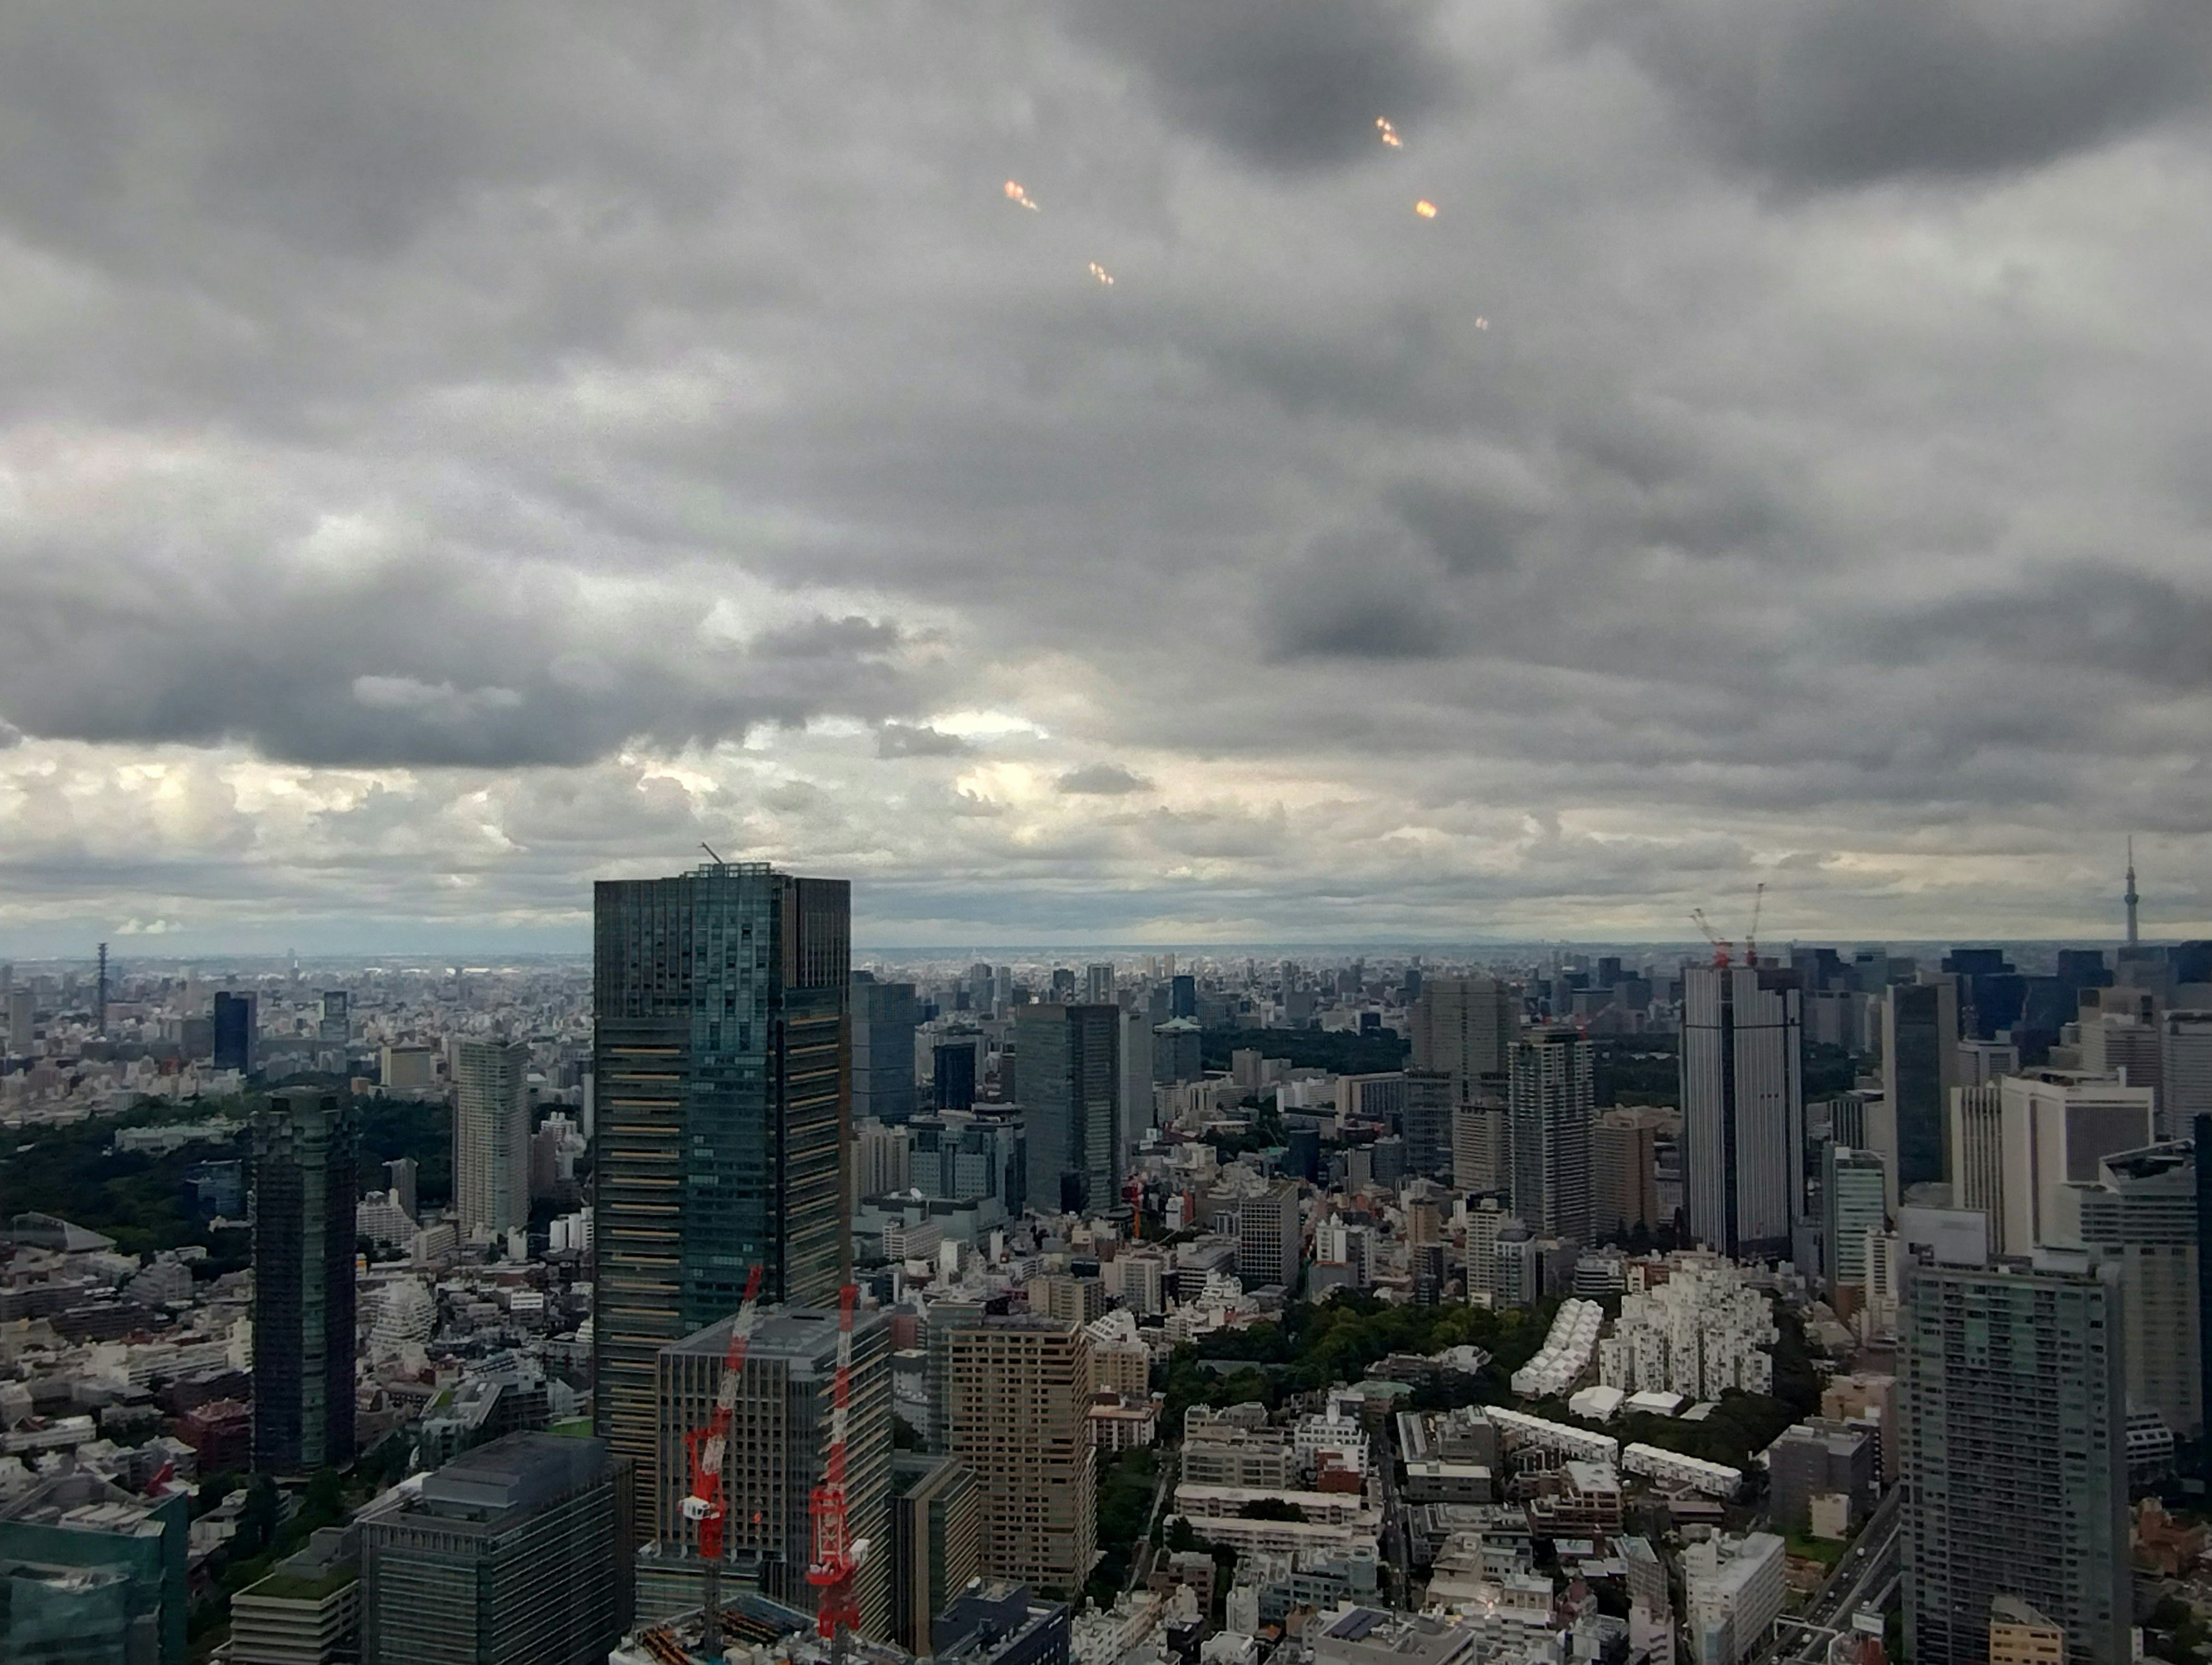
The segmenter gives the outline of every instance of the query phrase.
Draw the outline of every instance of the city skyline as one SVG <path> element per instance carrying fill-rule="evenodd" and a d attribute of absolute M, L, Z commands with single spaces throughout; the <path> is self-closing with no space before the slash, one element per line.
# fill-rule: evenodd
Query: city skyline
<path fill-rule="evenodd" d="M 34 9 L 0 25 L 18 171 L 0 178 L 0 280 L 21 297 L 0 425 L 0 933 L 20 955 L 58 941 L 527 941 L 580 929 L 586 881 L 660 872 L 693 845 L 854 878 L 872 942 L 1667 934 L 1768 879 L 1772 923 L 1801 937 L 2102 935 L 2130 834 L 2153 934 L 2212 935 L 2203 491 L 2203 345 L 2168 324 L 2201 294 L 2210 29 L 2185 7 L 1796 9 L 1713 0 L 1669 19 L 1571 0 L 1267 4 L 948 7 L 860 29 L 832 15 L 651 17 L 489 4 L 459 28 L 237 4 L 227 29 Z"/>

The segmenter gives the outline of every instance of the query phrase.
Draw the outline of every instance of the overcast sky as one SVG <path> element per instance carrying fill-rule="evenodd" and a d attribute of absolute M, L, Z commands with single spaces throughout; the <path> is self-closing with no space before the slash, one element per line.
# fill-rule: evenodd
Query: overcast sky
<path fill-rule="evenodd" d="M 2212 934 L 2212 8 L 2195 0 L 1226 0 L 304 6 L 273 3 L 0 9 L 0 955 L 58 951 L 104 933 L 140 953 L 246 945 L 582 945 L 592 878 L 678 871 L 699 844 L 854 879 L 863 942 L 1450 940 L 1480 935 L 1681 939 L 1693 904 L 1735 921 L 1764 878 L 1770 938 L 2112 936 L 2126 836 L 2135 834 L 2149 935 Z"/>

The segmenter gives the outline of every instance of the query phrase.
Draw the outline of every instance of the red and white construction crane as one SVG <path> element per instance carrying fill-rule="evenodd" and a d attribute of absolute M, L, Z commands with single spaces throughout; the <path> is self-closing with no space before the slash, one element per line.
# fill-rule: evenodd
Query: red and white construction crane
<path fill-rule="evenodd" d="M 1690 916 L 1713 948 L 1712 965 L 1725 969 L 1730 963 L 1734 943 L 1719 938 L 1701 908 L 1692 908 Z"/>
<path fill-rule="evenodd" d="M 705 1427 L 690 1431 L 684 1435 L 690 1474 L 690 1491 L 679 1507 L 684 1518 L 696 1524 L 702 1570 L 702 1638 L 710 1656 L 720 1650 L 719 1571 L 723 1559 L 726 1504 L 723 1474 L 729 1442 L 729 1430 L 743 1375 L 749 1343 L 757 1322 L 758 1297 L 763 1281 L 763 1268 L 757 1265 L 750 1271 L 740 1309 L 733 1322 L 713 1411 Z"/>
<path fill-rule="evenodd" d="M 858 1291 L 848 1284 L 842 1288 L 830 1437 L 823 1479 L 809 1496 L 813 1549 L 806 1578 L 818 1590 L 817 1634 L 830 1643 L 833 1659 L 842 1659 L 842 1632 L 858 1629 L 860 1620 L 854 1577 L 868 1548 L 867 1541 L 850 1537 L 845 1486 L 848 1419 L 850 1392 L 853 1323 Z"/>

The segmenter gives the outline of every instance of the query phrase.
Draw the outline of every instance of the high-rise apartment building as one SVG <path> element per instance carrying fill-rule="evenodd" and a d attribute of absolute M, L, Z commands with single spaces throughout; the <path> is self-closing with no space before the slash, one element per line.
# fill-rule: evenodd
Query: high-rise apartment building
<path fill-rule="evenodd" d="M 347 990 L 326 990 L 322 996 L 322 1007 L 318 1026 L 318 1042 L 322 1048 L 343 1050 L 350 1039 L 349 998 Z"/>
<path fill-rule="evenodd" d="M 1087 1419 L 1093 1384 L 1090 1340 L 1079 1325 L 1034 1316 L 987 1319 L 946 1332 L 949 1441 L 952 1451 L 975 1472 L 983 1498 L 982 1565 L 987 1577 L 1020 1580 L 1044 1591 L 1071 1596 L 1082 1589 L 1096 1556 L 1096 1470 Z"/>
<path fill-rule="evenodd" d="M 2008 1594 L 2028 1601 L 2066 1631 L 2069 1658 L 2083 1665 L 2124 1665 L 2130 1656 L 2126 1401 L 2119 1268 L 2057 1254 L 1986 1269 L 1939 1267 L 1916 1260 L 1904 1268 L 1899 1358 L 1905 1499 L 1902 1534 L 1906 1645 L 1917 1665 L 1978 1665 L 1985 1657 L 1992 1597 Z"/>
<path fill-rule="evenodd" d="M 2089 1246 L 2120 1270 L 2125 1328 L 2124 1352 L 2129 1401 L 2136 1407 L 2156 1411 L 2169 1431 L 2184 1440 L 2196 1437 L 2204 1426 L 2201 1378 L 2196 1160 L 2190 1143 L 2163 1144 L 2103 1157 L 2095 1183 L 2063 1185 L 2055 1191 L 2051 1237 L 2058 1244 Z"/>
<path fill-rule="evenodd" d="M 2149 1088 L 2134 1087 L 2074 1072 L 2044 1070 L 2002 1079 L 1999 1085 L 2002 1217 L 1992 1221 L 1992 1237 L 2002 1255 L 2026 1255 L 2040 1244 L 2062 1242 L 2057 1190 L 2068 1184 L 2095 1184 L 2104 1157 L 2142 1148 L 2154 1142 L 2154 1092 Z"/>
<path fill-rule="evenodd" d="M 529 1166 L 531 1121 L 527 1083 L 531 1054 L 527 1044 L 463 1038 L 453 1042 L 453 1062 L 455 1088 L 452 1147 L 454 1200 L 459 1229 L 464 1239 L 482 1235 L 499 1236 L 528 1224 L 530 1209 Z"/>
<path fill-rule="evenodd" d="M 509 1434 L 465 1454 L 429 1474 L 394 1507 L 374 1509 L 362 1522 L 362 1657 L 365 1665 L 597 1665 L 619 1641 L 633 1614 L 628 1479 L 603 1442 L 538 1432 Z"/>
<path fill-rule="evenodd" d="M 1510 1054 L 1509 1107 L 1511 1143 L 1514 1210 L 1538 1237 L 1588 1243 L 1591 1235 L 1591 1140 L 1594 1079 L 1590 1045 L 1572 1026 L 1555 1025 L 1536 1030 L 1514 1044 Z"/>
<path fill-rule="evenodd" d="M 1121 1014 L 1115 1006 L 1048 1004 L 1017 1008 L 1014 1023 L 1017 1096 L 1026 1124 L 1030 1205 L 1042 1212 L 1106 1212 L 1116 1206 L 1121 1161 L 1117 1136 L 1121 1109 L 1117 1059 Z"/>
<path fill-rule="evenodd" d="M 218 991 L 212 999 L 212 1064 L 216 1070 L 234 1070 L 244 1074 L 252 1074 L 257 1067 L 258 1024 L 258 994 Z"/>
<path fill-rule="evenodd" d="M 1869 1106 L 1868 1143 L 1883 1156 L 1888 1176 L 1888 1206 L 1894 1210 L 1903 1192 L 1914 1185 L 1946 1181 L 1947 1126 L 1951 1090 L 1960 1085 L 1958 992 L 1955 975 L 1924 972 L 1917 982 L 1891 984 L 1886 991 L 1882 1016 L 1882 1101 Z"/>
<path fill-rule="evenodd" d="M 823 1474 L 833 1407 L 839 1315 L 834 1307 L 791 1306 L 762 1310 L 749 1347 L 731 1422 L 729 1456 L 725 1467 L 725 1554 L 757 1565 L 767 1595 L 803 1608 L 812 1605 L 805 1575 L 811 1552 L 809 1495 Z M 706 1425 L 712 1414 L 733 1321 L 726 1318 L 660 1351 L 658 1455 L 665 1478 L 655 1498 L 653 1531 L 662 1565 L 696 1565 L 696 1527 L 680 1509 L 687 1477 L 684 1435 Z M 890 1324 L 883 1313 L 862 1311 L 854 1317 L 848 1425 L 846 1485 L 850 1530 L 877 1546 L 889 1546 L 891 1443 Z M 890 1623 L 888 1554 L 864 1560 L 855 1587 L 866 1635 L 884 1638 Z"/>
<path fill-rule="evenodd" d="M 254 1364 L 253 1460 L 260 1472 L 295 1475 L 349 1464 L 355 1456 L 356 1207 L 358 1194 L 356 1135 L 352 1116 L 334 1093 L 296 1093 L 276 1096 L 254 1117 Z"/>
<path fill-rule="evenodd" d="M 1111 963 L 1092 963 L 1085 968 L 1083 1003 L 1092 1005 L 1116 1005 L 1115 971 Z"/>
<path fill-rule="evenodd" d="M 1450 1074 L 1462 1103 L 1474 1097 L 1484 1078 L 1496 1080 L 1507 1072 L 1511 1045 L 1518 1038 L 1520 1001 L 1511 986 L 1487 975 L 1452 978 L 1425 978 L 1409 1013 L 1413 1069 Z"/>
<path fill-rule="evenodd" d="M 648 1519 L 665 1479 L 657 1438 L 657 1358 L 660 1349 L 736 1311 L 751 1267 L 763 1267 L 764 1299 L 830 1305 L 850 1273 L 846 1002 L 848 985 L 850 896 L 846 881 L 791 878 L 764 865 L 715 863 L 672 878 L 602 882 L 595 887 L 595 1431 L 635 1468 L 641 1517 Z"/>
<path fill-rule="evenodd" d="M 1705 965 L 1685 967 L 1680 1063 L 1685 1199 L 1690 1231 L 1701 1243 L 1739 1259 L 1783 1256 L 1790 1251 L 1793 1212 L 1790 1145 L 1792 1130 L 1802 1127 L 1802 994 L 1795 970 L 1765 966 Z"/>
<path fill-rule="evenodd" d="M 878 981 L 868 972 L 853 973 L 850 1000 L 852 1113 L 855 1120 L 870 1116 L 893 1125 L 908 1120 L 915 1112 L 915 1036 L 920 1016 L 913 983 Z"/>
<path fill-rule="evenodd" d="M 1662 1224 L 1656 1191 L 1657 1137 L 1674 1119 L 1662 1110 L 1640 1106 L 1610 1109 L 1598 1113 L 1591 1131 L 1592 1230 L 1599 1238 L 1638 1229 L 1655 1229 Z"/>
<path fill-rule="evenodd" d="M 1248 1289 L 1274 1285 L 1294 1291 L 1302 1272 L 1303 1231 L 1298 1185 L 1279 1181 L 1258 1194 L 1243 1198 L 1240 1211 L 1238 1276 Z"/>

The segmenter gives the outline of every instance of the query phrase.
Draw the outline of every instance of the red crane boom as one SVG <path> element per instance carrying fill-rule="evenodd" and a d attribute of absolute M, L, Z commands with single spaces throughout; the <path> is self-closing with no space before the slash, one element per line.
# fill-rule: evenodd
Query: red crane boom
<path fill-rule="evenodd" d="M 750 1338 L 757 1322 L 758 1297 L 763 1281 L 763 1268 L 756 1264 L 750 1272 L 739 1311 L 733 1321 L 714 1408 L 705 1427 L 690 1431 L 684 1437 L 690 1475 L 690 1491 L 680 1505 L 684 1517 L 697 1524 L 699 1553 L 702 1564 L 702 1638 L 710 1654 L 720 1648 L 719 1570 L 723 1559 L 726 1509 L 723 1475 L 729 1431 Z"/>
<path fill-rule="evenodd" d="M 833 1657 L 842 1657 L 841 1631 L 858 1630 L 860 1620 L 854 1577 L 869 1545 L 850 1537 L 845 1489 L 846 1448 L 851 1372 L 852 1334 L 858 1288 L 849 1284 L 842 1288 L 830 1437 L 823 1480 L 809 1495 L 813 1548 L 806 1578 L 818 1590 L 817 1634 L 831 1643 Z"/>

